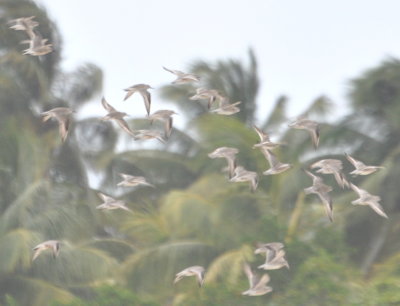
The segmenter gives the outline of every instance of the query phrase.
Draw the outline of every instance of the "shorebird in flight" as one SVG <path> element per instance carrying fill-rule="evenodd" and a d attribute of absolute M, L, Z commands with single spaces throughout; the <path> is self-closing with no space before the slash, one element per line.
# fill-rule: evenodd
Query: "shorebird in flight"
<path fill-rule="evenodd" d="M 70 122 L 70 118 L 71 114 L 75 112 L 75 111 L 65 107 L 58 107 L 45 112 L 41 113 L 41 116 L 43 116 L 43 122 L 45 122 L 51 118 L 55 118 L 58 122 L 59 126 L 59 131 L 61 138 L 63 142 L 66 140 L 69 130 Z"/>
<path fill-rule="evenodd" d="M 358 194 L 359 198 L 351 202 L 354 205 L 369 205 L 376 213 L 385 218 L 388 218 L 382 207 L 379 202 L 381 199 L 380 197 L 375 195 L 371 195 L 370 193 L 365 190 L 362 189 L 351 183 L 350 182 L 350 187 Z"/>
<path fill-rule="evenodd" d="M 245 168 L 241 166 L 237 166 L 234 170 L 234 176 L 230 178 L 229 182 L 249 182 L 250 184 L 250 190 L 255 191 L 258 185 L 258 176 L 256 172 L 246 170 Z"/>
<path fill-rule="evenodd" d="M 34 254 L 32 260 L 33 261 L 44 251 L 49 249 L 50 250 L 52 251 L 53 255 L 54 259 L 55 258 L 58 256 L 60 248 L 60 242 L 56 240 L 49 240 L 39 244 L 33 248 Z"/>
<path fill-rule="evenodd" d="M 146 110 L 148 115 L 150 114 L 151 100 L 151 95 L 148 89 L 153 89 L 150 85 L 146 84 L 136 84 L 124 89 L 127 93 L 124 99 L 124 101 L 126 100 L 132 95 L 137 92 L 141 95 L 144 101 Z"/>
<path fill-rule="evenodd" d="M 225 158 L 228 164 L 228 166 L 229 178 L 233 178 L 234 172 L 236 165 L 236 154 L 240 151 L 236 148 L 228 147 L 219 147 L 212 152 L 208 154 L 209 157 L 213 159 L 218 158 Z"/>
<path fill-rule="evenodd" d="M 104 97 L 103 97 L 101 102 L 103 107 L 108 113 L 107 115 L 100 119 L 104 121 L 113 120 L 126 132 L 130 135 L 134 137 L 136 137 L 135 136 L 134 132 L 130 129 L 127 123 L 123 118 L 124 117 L 128 115 L 127 113 L 118 111 L 113 107 L 109 104 L 107 102 Z"/>
<path fill-rule="evenodd" d="M 136 186 L 141 185 L 149 186 L 154 188 L 154 185 L 151 184 L 147 182 L 145 178 L 141 176 L 134 176 L 122 173 L 119 173 L 119 174 L 123 179 L 123 181 L 119 182 L 117 185 L 117 186 L 132 187 Z"/>
<path fill-rule="evenodd" d="M 96 209 L 105 210 L 109 210 L 122 209 L 126 211 L 132 212 L 132 210 L 127 207 L 126 206 L 125 202 L 121 201 L 122 200 L 117 200 L 111 197 L 99 192 L 98 195 L 104 202 L 96 207 Z"/>
<path fill-rule="evenodd" d="M 167 142 L 166 141 L 162 136 L 162 133 L 158 131 L 145 129 L 143 130 L 135 130 L 134 140 L 141 140 L 156 139 L 163 143 Z"/>
<path fill-rule="evenodd" d="M 197 281 L 200 288 L 202 286 L 204 282 L 204 278 L 205 270 L 202 266 L 193 266 L 189 267 L 176 274 L 176 276 L 174 280 L 174 285 L 184 277 L 191 276 L 196 276 Z"/>
<path fill-rule="evenodd" d="M 333 221 L 333 209 L 332 200 L 329 194 L 329 193 L 333 189 L 329 186 L 324 184 L 322 178 L 317 176 L 306 170 L 304 170 L 307 175 L 311 177 L 313 181 L 313 185 L 310 187 L 304 189 L 305 193 L 308 194 L 317 194 L 325 206 L 325 209 L 328 216 L 331 222 Z"/>
<path fill-rule="evenodd" d="M 147 119 L 149 119 L 152 123 L 154 120 L 158 120 L 164 122 L 165 122 L 165 137 L 168 139 L 170 137 L 172 130 L 173 120 L 172 115 L 178 114 L 177 113 L 171 110 L 159 110 L 155 112 L 147 117 Z"/>
<path fill-rule="evenodd" d="M 196 90 L 196 94 L 190 97 L 189 99 L 192 100 L 208 100 L 208 109 L 210 109 L 213 103 L 217 101 L 217 99 L 221 99 L 224 97 L 222 96 L 221 96 L 217 90 L 211 89 L 199 88 Z"/>
<path fill-rule="evenodd" d="M 307 130 L 310 134 L 312 139 L 313 145 L 315 149 L 318 147 L 320 134 L 319 136 L 319 125 L 317 122 L 304 118 L 299 118 L 293 122 L 289 124 L 289 127 L 296 129 L 303 129 Z"/>
<path fill-rule="evenodd" d="M 374 166 L 366 165 L 362 162 L 358 160 L 357 160 L 351 156 L 349 154 L 345 153 L 345 156 L 347 159 L 355 168 L 356 169 L 351 172 L 350 171 L 350 175 L 356 176 L 359 175 L 368 175 L 375 172 L 380 169 L 384 169 L 384 167 L 380 166 Z"/>
<path fill-rule="evenodd" d="M 271 142 L 270 139 L 269 135 L 256 126 L 254 124 L 253 127 L 260 139 L 260 142 L 256 144 L 253 145 L 253 148 L 261 148 L 263 147 L 270 150 L 280 146 L 280 144 Z"/>
<path fill-rule="evenodd" d="M 182 72 L 183 71 L 169 69 L 165 67 L 163 67 L 163 69 L 177 76 L 176 80 L 173 81 L 172 84 L 183 84 L 187 83 L 196 82 L 200 81 L 200 77 L 194 74 L 190 73 L 186 73 Z"/>
<path fill-rule="evenodd" d="M 250 267 L 246 262 L 244 265 L 244 271 L 248 279 L 250 288 L 242 293 L 242 295 L 255 296 L 260 296 L 268 293 L 272 291 L 272 287 L 266 286 L 266 285 L 270 280 L 270 278 L 267 273 L 263 274 L 260 278 L 258 275 L 254 274 Z"/>
<path fill-rule="evenodd" d="M 276 158 L 275 154 L 270 151 L 265 147 L 260 147 L 261 151 L 270 164 L 270 168 L 263 172 L 264 175 L 272 175 L 281 173 L 291 168 L 291 165 L 289 164 L 282 163 Z"/>
<path fill-rule="evenodd" d="M 337 182 L 342 188 L 347 187 L 349 187 L 349 184 L 346 178 L 342 172 L 342 168 L 343 168 L 341 160 L 333 159 L 323 159 L 314 163 L 310 166 L 312 169 L 317 168 L 321 168 L 316 171 L 317 173 L 328 174 L 333 174 Z"/>

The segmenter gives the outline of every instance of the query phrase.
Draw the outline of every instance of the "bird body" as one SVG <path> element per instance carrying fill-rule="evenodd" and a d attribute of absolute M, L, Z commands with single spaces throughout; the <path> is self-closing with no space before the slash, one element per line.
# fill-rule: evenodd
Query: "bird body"
<path fill-rule="evenodd" d="M 234 176 L 230 178 L 229 182 L 249 182 L 250 184 L 250 190 L 255 191 L 258 185 L 258 176 L 256 172 L 246 170 L 245 168 L 241 166 L 237 166 L 234 170 Z"/>
<path fill-rule="evenodd" d="M 254 274 L 250 267 L 246 262 L 244 265 L 244 271 L 248 279 L 250 288 L 242 293 L 242 295 L 255 296 L 260 296 L 268 293 L 272 291 L 272 288 L 266 285 L 270 280 L 270 279 L 269 275 L 265 273 L 260 278 L 258 275 Z"/>
<path fill-rule="evenodd" d="M 236 148 L 228 147 L 219 147 L 212 152 L 208 154 L 209 157 L 213 159 L 218 158 L 225 158 L 228 164 L 229 179 L 230 178 L 232 178 L 234 174 L 234 170 L 236 166 L 236 154 L 240 151 Z"/>
<path fill-rule="evenodd" d="M 177 76 L 176 80 L 173 81 L 172 84 L 183 84 L 187 83 L 196 82 L 200 81 L 200 77 L 194 74 L 190 73 L 186 73 L 182 72 L 183 71 L 169 69 L 165 67 L 163 67 L 163 69 Z"/>
<path fill-rule="evenodd" d="M 151 95 L 148 89 L 153 89 L 150 85 L 146 84 L 136 84 L 124 89 L 127 93 L 125 97 L 124 96 L 124 101 L 126 100 L 132 95 L 137 92 L 141 95 L 145 104 L 145 107 L 148 115 L 150 114 L 151 100 Z"/>
<path fill-rule="evenodd" d="M 123 179 L 124 180 L 120 182 L 116 185 L 119 186 L 132 187 L 140 185 L 144 185 L 152 187 L 154 187 L 152 184 L 148 183 L 144 177 L 140 176 L 134 176 L 126 174 L 120 173 L 120 177 L 121 175 Z"/>
<path fill-rule="evenodd" d="M 61 136 L 63 142 L 65 141 L 68 135 L 70 123 L 70 117 L 73 112 L 74 114 L 74 111 L 69 108 L 63 107 L 58 107 L 45 112 L 41 113 L 41 116 L 43 116 L 43 122 L 45 122 L 51 118 L 55 118 L 58 122 L 59 126 L 59 132 Z"/>
<path fill-rule="evenodd" d="M 127 207 L 126 208 L 125 202 L 118 200 L 99 192 L 98 195 L 104 202 L 96 207 L 96 209 L 105 210 L 109 210 L 122 209 L 126 211 L 132 212 L 132 210 Z"/>
<path fill-rule="evenodd" d="M 351 172 L 350 171 L 350 175 L 356 176 L 359 175 L 368 175 L 375 172 L 380 169 L 382 169 L 385 167 L 378 166 L 374 166 L 366 165 L 362 162 L 350 156 L 349 154 L 345 153 L 345 155 L 347 159 L 355 168 L 356 169 Z"/>
<path fill-rule="evenodd" d="M 317 122 L 304 118 L 299 118 L 293 122 L 289 124 L 289 127 L 297 129 L 304 129 L 308 131 L 309 132 L 312 139 L 313 145 L 315 149 L 318 147 L 319 143 L 319 136 L 320 138 L 319 131 L 319 125 Z"/>
<path fill-rule="evenodd" d="M 33 261 L 44 251 L 48 249 L 51 250 L 52 250 L 53 256 L 55 258 L 58 256 L 60 248 L 60 242 L 57 240 L 49 240 L 39 244 L 33 248 L 34 254 L 32 260 Z"/>
<path fill-rule="evenodd" d="M 358 194 L 359 198 L 351 202 L 354 205 L 367 205 L 371 207 L 376 213 L 385 218 L 388 218 L 382 207 L 379 202 L 380 202 L 381 198 L 378 196 L 372 195 L 368 192 L 366 190 L 362 189 L 351 183 L 350 182 L 350 187 Z"/>
<path fill-rule="evenodd" d="M 329 186 L 324 184 L 322 178 L 317 176 L 306 170 L 304 170 L 308 176 L 309 175 L 312 179 L 314 181 L 312 186 L 304 189 L 305 193 L 308 194 L 317 194 L 325 206 L 325 209 L 328 216 L 331 222 L 333 221 L 333 209 L 332 200 L 329 194 L 329 193 L 333 189 Z"/>
<path fill-rule="evenodd" d="M 196 276 L 197 281 L 200 287 L 203 285 L 204 281 L 204 277 L 205 271 L 204 267 L 200 266 L 193 266 L 189 267 L 176 274 L 176 276 L 174 280 L 174 285 L 184 277 L 191 276 Z"/>

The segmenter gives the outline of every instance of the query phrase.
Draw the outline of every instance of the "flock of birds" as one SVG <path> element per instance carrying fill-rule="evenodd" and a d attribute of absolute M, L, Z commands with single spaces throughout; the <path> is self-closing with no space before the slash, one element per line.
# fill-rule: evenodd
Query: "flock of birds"
<path fill-rule="evenodd" d="M 151 113 L 151 95 L 149 91 L 152 87 L 146 84 L 136 84 L 125 89 L 126 93 L 124 101 L 136 93 L 140 94 L 143 98 L 148 120 L 165 122 L 164 133 L 156 130 L 132 130 L 124 119 L 127 113 L 118 111 L 106 101 L 103 96 L 101 103 L 107 113 L 101 120 L 113 120 L 127 133 L 136 140 L 156 139 L 165 143 L 171 135 L 174 111 L 170 110 L 161 110 Z M 375 212 L 383 217 L 388 218 L 379 202 L 381 197 L 371 194 L 348 181 L 342 170 L 343 168 L 342 161 L 337 159 L 322 159 L 310 165 L 310 169 L 317 169 L 315 173 L 328 174 L 333 174 L 338 185 L 342 188 L 350 188 L 358 194 L 358 198 L 350 203 L 356 205 L 369 205 Z M 240 150 L 230 147 L 220 147 L 207 155 L 211 158 L 222 158 L 226 159 L 228 166 L 223 170 L 228 172 L 229 182 L 248 182 L 251 190 L 255 191 L 258 185 L 258 176 L 256 172 L 246 170 L 243 166 L 237 165 L 236 155 Z M 35 16 L 12 19 L 10 29 L 21 30 L 27 33 L 29 40 L 21 43 L 29 43 L 29 48 L 22 53 L 34 56 L 42 56 L 52 51 L 52 44 L 46 45 L 47 39 L 43 39 L 40 33 L 35 28 L 40 24 L 33 20 Z M 197 88 L 195 95 L 188 98 L 192 100 L 207 100 L 207 105 L 210 112 L 222 115 L 232 115 L 240 111 L 238 107 L 240 101 L 230 104 L 229 99 L 214 89 Z M 262 175 L 276 175 L 289 170 L 292 166 L 287 163 L 281 163 L 272 151 L 282 144 L 272 142 L 268 134 L 257 127 L 252 126 L 261 140 L 252 147 L 260 149 L 270 166 Z M 255 254 L 265 254 L 265 263 L 259 266 L 258 269 L 271 270 L 279 269 L 283 267 L 289 268 L 289 264 L 285 258 L 284 244 L 279 242 L 258 244 L 258 248 L 254 250 Z M 303 169 L 307 175 L 312 178 L 312 186 L 304 189 L 305 194 L 317 194 L 324 205 L 328 218 L 333 222 L 333 214 L 332 199 L 328 193 L 334 189 L 324 183 L 322 177 L 318 176 L 307 170 Z M 249 281 L 250 288 L 242 293 L 243 295 L 254 296 L 263 295 L 273 290 L 267 284 L 270 279 L 267 273 L 260 276 L 253 272 L 248 263 L 244 263 L 244 272 Z M 66 140 L 70 126 L 71 116 L 74 112 L 71 108 L 58 107 L 41 113 L 44 122 L 52 118 L 58 121 L 60 135 L 63 142 Z M 290 128 L 307 130 L 310 134 L 313 146 L 317 150 L 319 143 L 319 124 L 305 117 L 301 117 L 289 124 Z M 349 174 L 354 176 L 371 174 L 383 167 L 366 165 L 362 162 L 345 153 L 345 158 L 356 168 Z M 97 193 L 103 202 L 95 208 L 102 210 L 109 210 L 120 209 L 132 212 L 126 205 L 124 201 L 115 199 L 102 193 Z M 174 282 L 175 283 L 187 276 L 196 276 L 199 286 L 203 285 L 205 273 L 204 266 L 191 266 L 177 273 Z M 54 258 L 58 256 L 60 248 L 60 240 L 50 240 L 42 243 L 33 248 L 34 252 L 32 260 L 35 260 L 44 250 L 52 250 Z M 123 180 L 116 185 L 119 186 L 131 187 L 142 185 L 153 187 L 144 177 L 120 173 Z M 171 83 L 177 85 L 200 81 L 200 77 L 194 74 L 173 70 L 163 67 L 167 71 L 175 75 L 176 79 Z M 217 101 L 218 106 L 211 109 Z"/>

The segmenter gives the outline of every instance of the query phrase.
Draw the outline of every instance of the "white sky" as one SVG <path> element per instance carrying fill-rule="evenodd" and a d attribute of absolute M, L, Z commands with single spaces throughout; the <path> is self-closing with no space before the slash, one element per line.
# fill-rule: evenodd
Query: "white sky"
<path fill-rule="evenodd" d="M 69 70 L 84 62 L 90 61 L 100 66 L 105 73 L 104 94 L 108 101 L 117 108 L 134 114 L 145 113 L 141 97 L 133 97 L 122 104 L 124 93 L 122 89 L 137 83 L 147 83 L 156 88 L 173 81 L 174 76 L 163 70 L 162 66 L 185 71 L 189 64 L 197 59 L 211 60 L 233 58 L 247 60 L 248 47 L 254 48 L 259 64 L 259 71 L 262 85 L 258 100 L 259 110 L 257 116 L 259 120 L 265 117 L 278 96 L 285 93 L 290 99 L 290 115 L 295 116 L 318 95 L 325 94 L 337 104 L 337 113 L 343 113 L 349 79 L 359 76 L 364 70 L 375 66 L 388 56 L 400 57 L 399 31 L 400 27 L 400 1 L 392 0 L 369 1 L 365 0 L 338 0 L 332 1 L 310 0 L 258 0 L 218 1 L 214 0 L 188 1 L 171 0 L 165 1 L 148 0 L 144 1 L 115 0 L 111 1 L 93 0 L 36 0 L 47 8 L 51 18 L 56 21 L 63 37 L 63 67 Z M 100 100 L 85 110 L 99 116 L 105 112 L 100 106 Z M 152 110 L 171 107 L 155 95 Z"/>

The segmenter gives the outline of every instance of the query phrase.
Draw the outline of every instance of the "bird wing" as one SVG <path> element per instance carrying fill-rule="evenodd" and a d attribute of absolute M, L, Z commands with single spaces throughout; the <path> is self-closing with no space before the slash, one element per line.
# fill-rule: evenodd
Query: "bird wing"
<path fill-rule="evenodd" d="M 111 197 L 99 192 L 100 193 L 97 193 L 100 198 L 105 202 L 107 203 L 115 201 L 115 199 Z"/>
<path fill-rule="evenodd" d="M 148 117 L 150 113 L 151 101 L 151 96 L 150 92 L 146 91 L 148 90 L 142 90 L 144 91 L 140 91 L 140 93 L 142 96 L 144 100 L 145 106 L 147 113 Z"/>
<path fill-rule="evenodd" d="M 101 102 L 103 107 L 110 113 L 111 112 L 116 112 L 116 109 L 111 106 L 111 105 L 107 103 L 106 99 L 103 97 Z"/>
<path fill-rule="evenodd" d="M 279 162 L 274 154 L 266 148 L 265 147 L 261 147 L 261 151 L 265 157 L 268 161 L 269 163 L 271 168 L 278 164 Z"/>
<path fill-rule="evenodd" d="M 376 213 L 385 218 L 389 218 L 388 217 L 384 211 L 382 206 L 376 201 L 369 201 L 368 204 Z"/>
<path fill-rule="evenodd" d="M 254 287 L 256 285 L 255 282 L 257 281 L 257 277 L 256 276 L 252 271 L 250 267 L 246 262 L 243 267 L 245 273 L 248 279 L 249 283 L 250 289 Z"/>
<path fill-rule="evenodd" d="M 115 120 L 121 128 L 125 131 L 130 135 L 134 137 L 135 135 L 131 129 L 130 128 L 126 121 L 122 118 L 118 119 L 115 119 Z"/>
<path fill-rule="evenodd" d="M 66 139 L 68 134 L 70 123 L 70 119 L 67 117 L 66 117 L 62 119 L 58 119 L 59 123 L 59 132 L 61 136 L 63 143 Z"/>
<path fill-rule="evenodd" d="M 259 279 L 257 283 L 257 284 L 252 288 L 256 291 L 263 288 L 270 280 L 270 279 L 269 275 L 265 273 L 265 275 L 264 273 L 260 279 Z"/>

